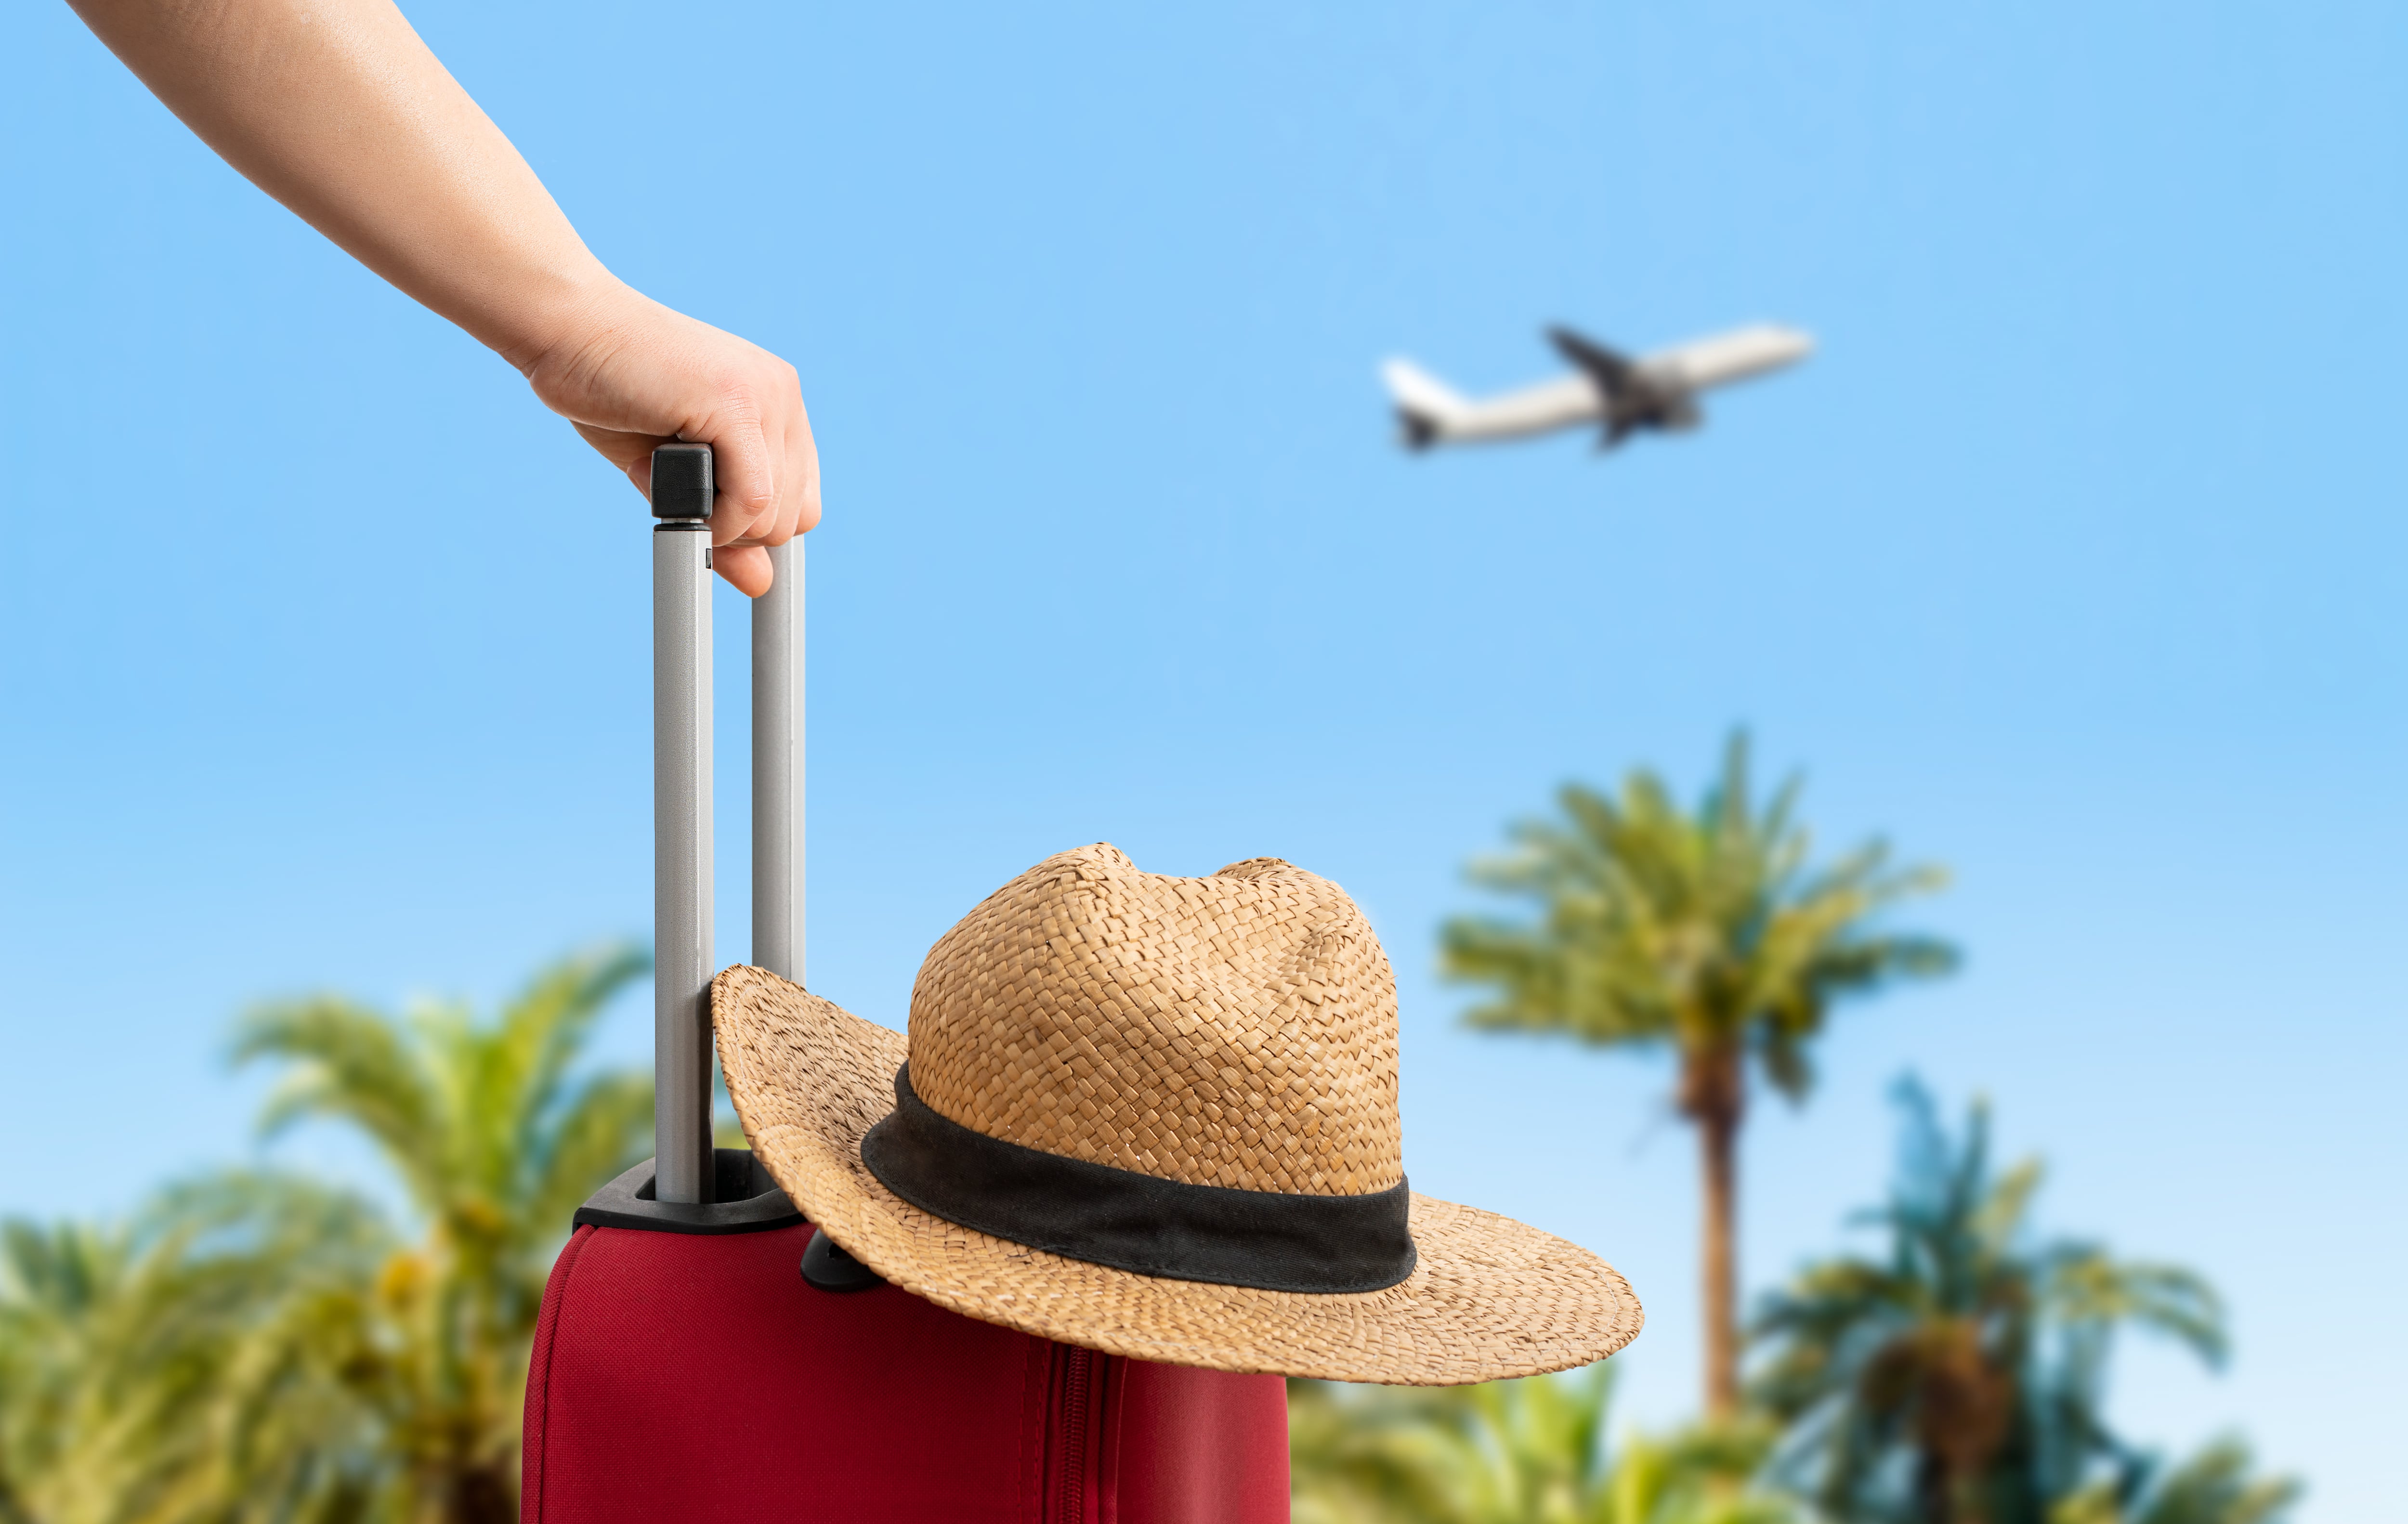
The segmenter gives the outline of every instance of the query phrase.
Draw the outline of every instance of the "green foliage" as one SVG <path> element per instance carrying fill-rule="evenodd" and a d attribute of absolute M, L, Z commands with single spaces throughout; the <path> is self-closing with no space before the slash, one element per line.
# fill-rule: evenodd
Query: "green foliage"
<path fill-rule="evenodd" d="M 1667 1440 L 1633 1439 L 1610 1455 L 1605 1430 L 1612 1377 L 1602 1363 L 1574 1375 L 1435 1389 L 1340 1388 L 1319 1382 L 1290 1382 L 1290 1425 L 1295 1524 L 1803 1524 L 1799 1505 L 1748 1484 L 1772 1442 L 1770 1432 L 1756 1428 L 1698 1429 Z"/>
<path fill-rule="evenodd" d="M 262 1117 L 262 1130 L 272 1132 L 306 1117 L 337 1120 L 366 1133 L 447 1248 L 500 1267 L 547 1258 L 570 1213 L 611 1170 L 628 1166 L 631 1139 L 651 1121 L 650 1081 L 638 1075 L 616 1072 L 577 1077 L 573 1064 L 608 999 L 651 966 L 643 951 L 622 946 L 560 961 L 545 969 L 487 1025 L 458 1004 L 424 1003 L 399 1018 L 335 995 L 269 1004 L 251 1010 L 237 1026 L 236 1061 L 271 1060 L 287 1067 Z"/>
<path fill-rule="evenodd" d="M 2254 1477 L 2251 1454 L 2243 1442 L 2229 1437 L 2212 1443 L 2184 1463 L 2159 1474 L 2153 1466 L 2139 1475 L 2117 1482 L 2099 1481 L 2057 1504 L 2050 1513 L 2050 1524 L 2277 1524 L 2303 1489 L 2292 1477 Z"/>
<path fill-rule="evenodd" d="M 0 1518 L 51 1521 L 222 1518 L 238 1500 L 262 1518 L 353 1518 L 374 1466 L 375 1434 L 346 1391 L 363 1328 L 363 1295 L 394 1242 L 375 1208 L 351 1195 L 274 1175 L 231 1174 L 172 1188 L 148 1204 L 125 1232 L 9 1223 L 0 1240 L 0 1445 L 8 1481 Z"/>
<path fill-rule="evenodd" d="M 649 965 L 640 951 L 619 947 L 552 964 L 489 1022 L 454 1004 L 425 1004 L 396 1018 L 335 996 L 264 1004 L 242 1018 L 234 1053 L 284 1070 L 262 1118 L 268 1132 L 308 1118 L 362 1132 L 399 1180 L 421 1232 L 409 1243 L 360 1196 L 275 1175 L 220 1175 L 167 1191 L 122 1232 L 8 1225 L 0 1251 L 0 1524 L 167 1524 L 171 1521 L 508 1520 L 516 1517 L 516 1455 L 526 1353 L 550 1263 L 575 1207 L 600 1182 L 639 1159 L 650 1133 L 650 1084 L 638 1075 L 579 1073 L 576 1061 L 604 1004 Z"/>
<path fill-rule="evenodd" d="M 2034 1238 L 2027 1220 L 2041 1172 L 2029 1161 L 1999 1175 L 1990 1166 L 1986 1111 L 1976 1105 L 1961 1139 L 1949 1136 L 1922 1088 L 1903 1081 L 1897 1095 L 1906 1115 L 1899 1174 L 1888 1204 L 1866 1216 L 1890 1241 L 1883 1258 L 1842 1257 L 1812 1265 L 1765 1303 L 1755 1332 L 1769 1346 L 1754 1391 L 1764 1409 L 1787 1425 L 1785 1466 L 1835 1517 L 1938 1524 L 2042 1524 L 2122 1517 L 2096 1512 L 2099 1498 L 2118 1508 L 2137 1496 L 2146 1464 L 2109 1433 L 2101 1408 L 2113 1333 L 2128 1324 L 2167 1334 L 2214 1364 L 2227 1349 L 2220 1305 L 2199 1277 L 2176 1267 L 2114 1261 L 2097 1244 Z"/>
<path fill-rule="evenodd" d="M 1654 773 L 1634 771 L 1616 798 L 1573 783 L 1560 791 L 1561 819 L 1515 826 L 1516 851 L 1472 864 L 1473 882 L 1532 904 L 1533 919 L 1455 918 L 1441 929 L 1443 976 L 1493 989 L 1466 1017 L 1477 1029 L 1563 1033 L 1589 1045 L 1663 1045 L 1680 1060 L 1676 1108 L 1698 1128 L 1703 1203 L 1701 1219 L 1707 1413 L 1720 1421 L 1734 1417 L 1739 1403 L 1735 1247 L 1736 1136 L 1744 1114 L 1748 1057 L 1776 1089 L 1798 1101 L 1812 1088 L 1808 1046 L 1841 998 L 1869 993 L 1900 978 L 1935 976 L 1956 966 L 1955 949 L 1932 937 L 1881 930 L 1884 914 L 1901 900 L 1938 889 L 1945 877 L 1936 867 L 1894 868 L 1879 840 L 1816 866 L 1808 832 L 1794 819 L 1800 782 L 1794 776 L 1760 804 L 1751 790 L 1747 737 L 1741 732 L 1727 741 L 1720 775 L 1691 814 Z"/>
<path fill-rule="evenodd" d="M 226 1173 L 167 1188 L 120 1226 L 0 1224 L 0 1524 L 500 1524 L 515 1516 L 518 1426 L 527 1351 L 546 1275 L 574 1206 L 649 1143 L 651 1093 L 640 1075 L 580 1071 L 578 1058 L 605 1003 L 647 966 L 640 953 L 615 947 L 549 966 L 491 1020 L 447 1004 L 390 1015 L 334 996 L 264 1004 L 240 1021 L 235 1055 L 280 1069 L 262 1127 L 331 1121 L 367 1137 L 403 1189 L 408 1227 L 359 1194 L 276 1173 Z M 1608 1446 L 1609 1370 L 1441 1390 L 1289 1385 L 1297 1524 L 1806 1524 L 1817 1517 L 1871 1524 L 2280 1524 L 2300 1488 L 2256 1474 L 2245 1447 L 2228 1439 L 2170 1467 L 2111 1435 L 2100 1412 L 2113 1334 L 2130 1324 L 2169 1334 L 2213 1363 L 2225 1352 L 2222 1313 L 2210 1289 L 2186 1270 L 2115 1261 L 2094 1244 L 2036 1239 L 2028 1223 L 2038 1167 L 1992 1171 L 1983 1111 L 1951 1137 L 1921 1090 L 1908 1084 L 1900 1173 L 1888 1204 L 1869 1215 L 1888 1251 L 1815 1263 L 1763 1306 L 1754 1407 L 1734 1419 Z M 1920 879 L 1860 864 L 1812 875 L 1784 792 L 1764 811 L 1727 805 L 1745 795 L 1744 753 L 1736 743 L 1722 783 L 1691 826 L 1757 847 L 1755 868 L 1697 869 L 1698 884 L 1756 876 L 1761 926 L 1696 937 L 1695 989 L 1771 989 L 1710 964 L 1762 957 L 1812 995 L 1761 1004 L 1795 1040 L 1810 1033 L 1831 995 L 1944 959 L 1935 944 L 1869 934 L 1855 922 Z M 1813 934 L 1765 928 L 1853 874 L 1870 876 Z M 1616 847 L 1611 872 L 1649 876 L 1643 854 Z M 1630 945 L 1671 946 L 1669 911 Z M 1635 818 L 1653 808 L 1637 781 L 1615 810 Z M 1640 1032 L 1637 1017 L 1614 1017 L 1597 1031 Z M 1820 939 L 1828 965 L 1795 950 Z"/>
<path fill-rule="evenodd" d="M 45 1229 L 21 1220 L 0 1224 L 0 1524 L 22 1524 L 52 1512 L 40 1490 L 47 1480 L 64 1474 L 70 1415 L 79 1403 L 80 1374 L 93 1367 L 94 1309 L 109 1300 L 123 1277 L 125 1252 L 122 1238 L 71 1222 Z"/>
<path fill-rule="evenodd" d="M 1558 794 L 1562 819 L 1517 824 L 1515 852 L 1475 862 L 1469 875 L 1477 885 L 1535 904 L 1535 920 L 1455 918 L 1442 931 L 1443 970 L 1450 978 L 1493 986 L 1497 994 L 1467 1015 L 1481 1029 L 1564 1033 L 1590 1044 L 1664 1043 L 1684 1052 L 1752 1051 L 1776 1089 L 1802 1098 L 1813 1077 L 1804 1045 L 1820 1031 L 1834 1001 L 1898 979 L 1940 975 L 1956 966 L 1955 949 L 1931 937 L 1873 931 L 1878 915 L 1898 901 L 1942 887 L 1945 876 L 1934 867 L 1892 868 L 1885 844 L 1874 840 L 1820 867 L 1811 864 L 1811 835 L 1793 819 L 1801 781 L 1793 776 L 1759 805 L 1750 790 L 1748 741 L 1742 732 L 1727 741 L 1721 773 L 1693 813 L 1684 811 L 1656 774 L 1633 771 L 1617 798 L 1571 783 Z"/>

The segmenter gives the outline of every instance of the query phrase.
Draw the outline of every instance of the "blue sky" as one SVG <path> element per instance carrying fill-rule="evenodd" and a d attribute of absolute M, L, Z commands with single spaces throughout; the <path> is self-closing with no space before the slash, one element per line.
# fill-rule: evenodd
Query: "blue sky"
<path fill-rule="evenodd" d="M 810 547 L 811 984 L 865 1015 L 899 1024 L 925 946 L 986 890 L 1053 850 L 1106 838 L 1162 872 L 1276 853 L 1344 883 L 1381 928 L 1403 989 L 1409 1166 L 1418 1188 L 1520 1215 L 1605 1252 L 1648 1301 L 1625 1413 L 1668 1423 L 1695 1403 L 1694 1172 L 1656 1065 L 1463 1033 L 1431 963 L 1437 921 L 1475 904 L 1458 869 L 1561 782 L 1653 762 L 1694 790 L 1728 726 L 1751 725 L 1768 768 L 1804 767 L 1821 841 L 1879 833 L 1957 876 L 1918 919 L 1968 947 L 1963 975 L 1845 1014 L 1805 1111 L 1763 1104 L 1746 1141 L 1743 1255 L 1756 1288 L 1828 1246 L 1885 1176 L 1895 1075 L 1994 1101 L 2006 1147 L 2049 1158 L 2048 1223 L 2206 1271 L 2231 1299 L 2239 1355 L 2221 1377 L 2131 1345 L 2115 1399 L 2132 1431 L 2175 1445 L 2235 1425 L 2311 1481 L 2310 1524 L 2386 1513 L 2408 1348 L 2399 1101 L 2408 572 L 2397 356 L 2408 348 L 2408 15 L 2378 5 L 1225 6 L 1195 10 L 726 7 L 443 4 L 410 14 L 622 276 L 796 361 L 823 441 L 829 518 Z M 8 9 L 0 393 L 17 438 L 0 594 L 0 951 L 6 951 L 0 1211 L 118 1210 L 165 1174 L 248 1156 L 259 1080 L 223 1068 L 226 1022 L 248 998 L 303 988 L 497 994 L 550 953 L 649 924 L 643 509 L 496 361 L 351 264 L 192 141 L 59 6 Z M 1543 375 L 1547 320 L 1641 347 L 1756 317 L 1807 325 L 1825 347 L 1806 368 L 1713 401 L 1707 431 L 1597 459 L 1583 440 L 1416 459 L 1394 449 L 1371 366 L 1400 350 L 1472 389 Z M 722 594 L 720 953 L 744 950 L 740 607 Z M 277 1152 L 337 1170 L 357 1156 L 306 1134 Z M 630 1004 L 608 1046 L 638 1059 L 650 1023 Z"/>

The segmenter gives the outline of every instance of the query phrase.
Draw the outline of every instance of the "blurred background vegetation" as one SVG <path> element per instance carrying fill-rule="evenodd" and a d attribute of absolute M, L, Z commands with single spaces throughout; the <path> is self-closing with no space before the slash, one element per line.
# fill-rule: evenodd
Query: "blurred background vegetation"
<path fill-rule="evenodd" d="M 1896 865 L 1880 841 L 1818 860 L 1789 781 L 1758 798 L 1741 734 L 1694 808 L 1643 769 L 1612 793 L 1575 784 L 1468 875 L 1508 908 L 1451 920 L 1440 933 L 1443 971 L 1487 992 L 1466 1015 L 1475 1028 L 1671 1051 L 1677 1109 L 1700 1145 L 1703 1414 L 1675 1432 L 1614 1431 L 1612 1367 L 1455 1389 L 1290 1387 L 1297 1524 L 2273 1524 L 2300 1492 L 2296 1479 L 2262 1474 L 2238 1435 L 2170 1458 L 2114 1431 L 2104 1412 L 2114 1340 L 2128 1330 L 2170 1339 L 2213 1370 L 2228 1351 L 2224 1307 L 2200 1276 L 2039 1227 L 2040 1163 L 1994 1161 L 1985 1104 L 1953 1123 L 1912 1076 L 1897 1084 L 1898 1156 L 1886 1199 L 1856 1215 L 1852 1241 L 1742 1306 L 1735 1245 L 1737 1135 L 1757 1084 L 1802 1104 L 1811 1092 L 1813 1042 L 1841 1003 L 1955 969 L 1956 949 L 1891 922 L 1901 904 L 1944 885 L 1937 868 Z M 8 1221 L 0 1231 L 0 1524 L 198 1524 L 202 1521 L 508 1520 L 517 1517 L 518 1431 L 527 1354 L 548 1270 L 579 1202 L 645 1154 L 652 1130 L 649 1078 L 580 1062 L 604 1005 L 650 967 L 639 948 L 614 945 L 556 961 L 490 1016 L 436 1002 L 392 1014 L 333 995 L 266 1004 L 238 1018 L 231 1057 L 276 1070 L 261 1130 L 328 1120 L 367 1142 L 399 1188 L 393 1201 L 274 1169 L 222 1172 L 168 1184 L 122 1223 Z"/>

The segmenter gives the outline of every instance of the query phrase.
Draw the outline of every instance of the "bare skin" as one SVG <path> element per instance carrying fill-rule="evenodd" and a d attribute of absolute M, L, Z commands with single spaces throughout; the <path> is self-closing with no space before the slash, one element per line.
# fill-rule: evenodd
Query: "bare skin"
<path fill-rule="evenodd" d="M 390 0 L 70 0 L 88 25 L 178 117 L 238 171 L 394 286 L 476 337 L 523 372 L 539 398 L 644 491 L 651 449 L 673 437 L 713 445 L 718 492 L 710 527 L 720 576 L 754 597 L 773 579 L 767 550 L 813 526 L 821 517 L 818 459 L 794 367 L 767 350 L 655 303 L 614 278 L 588 249 L 525 161 L 431 53 Z"/>

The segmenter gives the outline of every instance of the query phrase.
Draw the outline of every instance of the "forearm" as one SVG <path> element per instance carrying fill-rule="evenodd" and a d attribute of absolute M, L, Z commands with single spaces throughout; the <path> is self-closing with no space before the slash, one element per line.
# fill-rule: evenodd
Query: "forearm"
<path fill-rule="evenodd" d="M 390 0 L 70 0 L 85 21 L 170 109 L 238 171 L 403 292 L 452 320 L 524 372 L 614 295 L 617 284 L 590 252 L 523 159 L 431 53 Z"/>
<path fill-rule="evenodd" d="M 712 445 L 718 491 L 710 524 L 720 576 L 753 596 L 772 584 L 771 548 L 810 528 L 820 517 L 817 454 L 794 367 L 757 347 L 647 300 L 612 278 L 588 250 L 529 166 L 425 47 L 390 0 L 70 0 L 92 29 L 191 128 L 240 172 L 389 281 L 503 355 L 524 374 L 537 395 L 642 490 L 652 448 L 670 437 Z"/>

